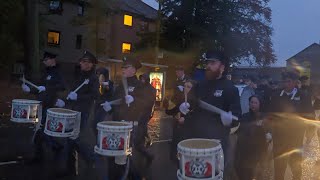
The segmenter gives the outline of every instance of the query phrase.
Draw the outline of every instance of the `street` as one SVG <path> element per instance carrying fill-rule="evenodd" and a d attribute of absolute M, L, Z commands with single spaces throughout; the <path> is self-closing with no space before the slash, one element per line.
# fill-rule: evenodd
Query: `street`
<path fill-rule="evenodd" d="M 0 150 L 0 180 L 26 180 L 43 179 L 47 175 L 42 169 L 43 167 L 39 165 L 25 165 L 22 160 L 30 158 L 32 150 L 31 139 L 33 132 L 33 126 L 29 124 L 17 124 L 9 121 L 9 117 L 1 117 L 0 136 L 1 149 Z M 156 110 L 154 115 L 149 124 L 149 134 L 153 141 L 151 148 L 151 150 L 156 155 L 149 173 L 153 180 L 163 180 L 165 179 L 172 180 L 176 179 L 176 167 L 169 158 L 169 151 L 171 135 L 171 126 L 172 118 L 160 110 Z M 317 175 L 317 171 L 314 171 L 315 167 L 315 162 L 320 156 L 318 141 L 315 135 L 309 147 L 305 148 L 305 158 L 303 162 L 303 180 L 315 180 L 319 179 L 319 174 Z M 268 172 L 265 172 L 264 179 L 272 179 L 272 170 Z M 290 168 L 287 168 L 286 179 L 291 179 L 291 175 Z M 85 174 L 80 171 L 80 179 Z M 272 169 L 271 162 L 270 163 L 270 169 Z M 224 176 L 228 178 L 228 175 Z"/>

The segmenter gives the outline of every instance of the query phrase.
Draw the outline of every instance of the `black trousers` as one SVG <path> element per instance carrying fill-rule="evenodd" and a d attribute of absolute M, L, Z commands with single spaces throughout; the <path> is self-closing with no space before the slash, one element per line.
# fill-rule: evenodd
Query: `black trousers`
<path fill-rule="evenodd" d="M 278 135 L 274 135 L 273 139 L 274 147 L 273 145 L 274 163 L 275 175 L 275 179 L 279 180 L 283 180 L 284 178 L 285 171 L 287 167 L 288 163 L 290 166 L 292 171 L 293 177 L 294 180 L 300 180 L 302 175 L 302 154 L 301 149 L 303 144 L 304 132 L 300 131 L 293 131 L 288 135 L 289 132 L 285 132 L 282 136 Z M 288 138 L 283 138 L 286 137 Z"/>

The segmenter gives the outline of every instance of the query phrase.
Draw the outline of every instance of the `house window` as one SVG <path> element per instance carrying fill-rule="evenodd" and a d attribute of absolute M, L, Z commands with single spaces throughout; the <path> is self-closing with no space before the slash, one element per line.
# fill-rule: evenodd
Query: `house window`
<path fill-rule="evenodd" d="M 132 26 L 132 16 L 128 15 L 124 15 L 124 25 L 128 26 Z"/>
<path fill-rule="evenodd" d="M 83 16 L 84 14 L 84 5 L 83 4 L 79 4 L 78 7 L 78 16 Z"/>
<path fill-rule="evenodd" d="M 48 33 L 47 37 L 47 41 L 48 45 L 60 45 L 60 32 L 56 31 L 49 30 Z"/>
<path fill-rule="evenodd" d="M 77 35 L 76 38 L 76 49 L 81 49 L 82 43 L 82 35 Z"/>
<path fill-rule="evenodd" d="M 131 49 L 131 43 L 122 43 L 122 53 L 130 53 Z"/>
<path fill-rule="evenodd" d="M 55 1 L 50 1 L 49 6 L 49 11 L 52 13 L 58 13 L 58 14 L 62 12 L 62 2 L 57 0 Z"/>

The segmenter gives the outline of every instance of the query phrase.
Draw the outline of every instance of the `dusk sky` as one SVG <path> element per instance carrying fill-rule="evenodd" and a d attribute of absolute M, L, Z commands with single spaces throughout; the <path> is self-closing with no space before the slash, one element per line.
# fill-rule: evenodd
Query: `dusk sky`
<path fill-rule="evenodd" d="M 278 66 L 285 66 L 285 60 L 289 58 L 313 43 L 320 43 L 320 9 L 320 0 L 271 0 L 270 6 L 271 6 L 273 12 L 272 21 L 272 25 L 274 29 L 273 41 L 274 45 L 274 50 L 278 60 L 276 64 Z M 158 7 L 157 3 L 153 0 L 145 0 L 143 1 L 156 8 Z"/>

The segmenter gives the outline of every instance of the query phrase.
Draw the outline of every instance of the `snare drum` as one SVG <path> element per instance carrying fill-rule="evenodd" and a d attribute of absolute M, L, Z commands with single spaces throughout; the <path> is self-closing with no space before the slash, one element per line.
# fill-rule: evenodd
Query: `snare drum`
<path fill-rule="evenodd" d="M 13 99 L 12 102 L 11 121 L 21 123 L 37 123 L 41 117 L 42 110 L 41 101 L 22 99 Z"/>
<path fill-rule="evenodd" d="M 81 113 L 79 112 L 67 109 L 59 108 L 51 108 L 47 110 L 47 114 L 45 126 L 45 130 L 44 131 L 47 135 L 55 137 L 70 137 L 74 136 L 80 132 L 80 123 Z"/>
<path fill-rule="evenodd" d="M 99 122 L 97 125 L 98 134 L 97 139 L 97 144 L 94 148 L 95 152 L 101 155 L 106 156 L 126 156 L 130 154 L 131 154 L 130 143 L 129 145 L 130 139 L 130 131 L 131 133 L 133 127 L 132 123 L 126 122 L 109 121 L 105 121 L 103 122 Z"/>
<path fill-rule="evenodd" d="M 177 172 L 177 176 L 179 180 L 194 180 L 198 179 L 207 180 L 222 180 L 223 178 L 224 162 L 224 158 L 223 151 L 221 146 L 220 141 L 211 139 L 186 139 L 188 140 L 181 141 L 178 145 L 177 150 L 178 148 L 178 156 L 180 164 L 180 168 Z"/>

